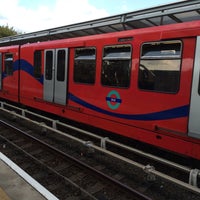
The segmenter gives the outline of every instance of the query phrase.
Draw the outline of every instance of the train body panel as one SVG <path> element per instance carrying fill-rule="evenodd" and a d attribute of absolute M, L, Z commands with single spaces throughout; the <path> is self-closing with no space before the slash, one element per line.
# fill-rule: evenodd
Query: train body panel
<path fill-rule="evenodd" d="M 17 44 L 16 46 L 6 47 L 0 47 L 0 97 L 8 99 L 12 101 L 18 102 L 19 98 L 19 53 L 19 47 Z"/>
<path fill-rule="evenodd" d="M 22 45 L 20 48 L 20 60 L 14 62 L 19 62 L 20 66 L 15 72 L 19 71 L 20 75 L 20 82 L 17 76 L 18 84 L 21 88 L 15 88 L 19 94 L 18 98 L 22 104 L 49 112 L 74 120 L 97 127 L 166 149 L 184 155 L 200 159 L 200 146 L 198 121 L 200 116 L 200 110 L 195 108 L 200 103 L 194 104 L 194 95 L 199 98 L 199 94 L 194 94 L 199 86 L 199 75 L 196 76 L 194 84 L 193 78 L 196 71 L 199 72 L 198 55 L 199 48 L 196 48 L 196 42 L 199 46 L 200 25 L 200 21 L 190 23 L 186 23 L 133 30 L 124 31 L 117 33 L 113 33 L 38 43 Z M 9 98 L 3 94 L 4 78 L 2 78 L 2 83 L 0 86 L 0 97 Z M 3 66 L 3 52 L 0 48 L 0 59 Z M 191 96 L 191 89 L 195 83 L 197 88 L 192 91 L 192 99 Z M 0 73 L 4 73 L 4 68 L 0 69 Z M 192 70 L 196 65 L 194 75 Z M 192 129 L 196 126 L 195 133 Z"/>
<path fill-rule="evenodd" d="M 142 90 L 138 89 L 138 72 L 140 47 L 143 42 L 136 44 L 134 42 L 131 44 L 133 47 L 131 77 L 130 76 L 131 81 L 130 85 L 126 88 L 111 86 L 111 87 L 100 84 L 101 82 L 101 71 L 97 72 L 98 74 L 95 87 L 93 85 L 74 83 L 73 76 L 74 72 L 71 71 L 70 87 L 69 90 L 70 95 L 69 97 L 73 105 L 79 107 L 87 113 L 91 115 L 94 114 L 109 120 L 114 120 L 118 122 L 127 124 L 130 126 L 135 126 L 149 129 L 154 131 L 156 126 L 164 127 L 180 133 L 187 134 L 187 125 L 190 96 L 190 91 L 192 75 L 191 69 L 193 65 L 193 61 L 192 58 L 194 54 L 194 46 L 192 51 L 191 47 L 195 45 L 195 39 L 184 39 L 185 49 L 190 48 L 191 52 L 183 52 L 182 70 L 180 76 L 182 80 L 178 89 L 178 92 L 174 93 L 156 91 L 154 92 L 146 90 Z M 103 49 L 109 41 L 100 41 L 101 45 L 99 49 Z M 101 62 L 102 54 L 97 57 L 97 61 Z M 70 60 L 73 60 L 73 54 Z M 134 38 L 137 42 L 137 37 Z M 109 45 L 113 45 L 111 42 Z"/>

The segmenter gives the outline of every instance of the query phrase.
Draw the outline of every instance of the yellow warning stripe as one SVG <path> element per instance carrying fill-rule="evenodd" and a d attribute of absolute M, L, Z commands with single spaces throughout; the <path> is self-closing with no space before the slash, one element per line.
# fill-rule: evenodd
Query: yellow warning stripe
<path fill-rule="evenodd" d="M 11 200 L 1 187 L 0 188 L 0 200 Z"/>

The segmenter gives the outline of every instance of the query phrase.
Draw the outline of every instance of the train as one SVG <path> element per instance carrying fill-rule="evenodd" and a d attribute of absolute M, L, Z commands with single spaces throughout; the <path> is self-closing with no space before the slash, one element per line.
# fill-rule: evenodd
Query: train
<path fill-rule="evenodd" d="M 173 24 L 108 33 L 70 38 L 0 47 L 0 98 L 6 100 L 47 112 L 72 120 L 105 130 L 121 136 L 152 145 L 167 151 L 186 157 L 200 160 L 200 34 L 200 20 L 195 21 Z"/>

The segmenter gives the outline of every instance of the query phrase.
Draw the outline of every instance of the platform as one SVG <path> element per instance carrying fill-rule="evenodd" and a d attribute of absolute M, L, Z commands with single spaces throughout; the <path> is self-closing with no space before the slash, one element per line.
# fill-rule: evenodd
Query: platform
<path fill-rule="evenodd" d="M 58 200 L 58 198 L 56 197 L 35 180 L 19 167 L 3 154 L 0 151 L 0 200 L 52 200 Z"/>

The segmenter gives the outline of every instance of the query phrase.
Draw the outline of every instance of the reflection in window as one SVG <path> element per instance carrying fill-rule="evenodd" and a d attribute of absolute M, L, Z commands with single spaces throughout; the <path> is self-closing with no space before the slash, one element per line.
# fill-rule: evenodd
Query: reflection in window
<path fill-rule="evenodd" d="M 36 50 L 34 53 L 34 76 L 35 78 L 40 79 L 41 75 L 42 61 L 42 51 L 40 50 Z"/>
<path fill-rule="evenodd" d="M 90 48 L 79 48 L 75 49 L 75 53 L 74 72 L 74 81 L 78 83 L 93 84 L 95 83 L 95 79 L 96 63 L 96 49 L 92 47 Z"/>
<path fill-rule="evenodd" d="M 141 54 L 139 70 L 139 80 L 138 84 L 140 89 L 163 92 L 175 93 L 178 91 L 179 87 L 180 74 L 181 56 L 182 45 L 180 41 L 165 41 L 163 42 L 147 43 L 142 46 L 142 50 Z"/>
<path fill-rule="evenodd" d="M 5 54 L 4 60 L 5 72 L 5 76 L 8 76 L 13 75 L 13 54 L 8 53 L 10 54 Z"/>
<path fill-rule="evenodd" d="M 103 63 L 102 69 L 101 80 L 102 85 L 107 86 L 116 87 L 120 87 L 124 88 L 129 87 L 130 83 L 130 77 L 131 57 L 131 46 L 129 45 L 117 45 L 115 46 L 109 46 L 104 48 Z"/>
<path fill-rule="evenodd" d="M 45 79 L 48 80 L 52 80 L 52 76 L 53 64 L 53 51 L 46 51 L 46 55 L 45 70 Z"/>

